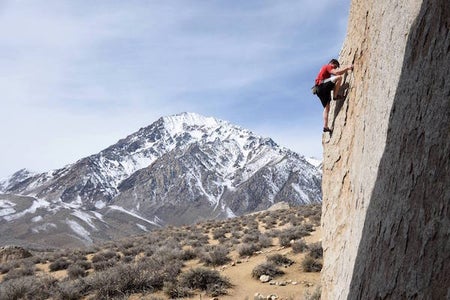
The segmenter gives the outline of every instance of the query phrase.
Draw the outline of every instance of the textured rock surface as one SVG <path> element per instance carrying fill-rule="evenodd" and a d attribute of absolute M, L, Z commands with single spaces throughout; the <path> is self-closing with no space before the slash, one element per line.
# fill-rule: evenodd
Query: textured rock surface
<path fill-rule="evenodd" d="M 330 115 L 334 131 L 332 136 L 324 135 L 323 192 L 323 227 L 324 267 L 322 271 L 322 299 L 444 299 L 450 297 L 450 226 L 449 215 L 450 193 L 450 82 L 447 75 L 450 58 L 450 2 L 446 0 L 422 1 L 353 0 L 351 8 L 347 37 L 340 58 L 343 64 L 355 63 L 355 71 L 346 78 L 350 86 L 349 95 L 344 101 L 333 103 Z"/>
<path fill-rule="evenodd" d="M 33 255 L 28 251 L 21 247 L 15 246 L 3 246 L 5 247 L 0 247 L 0 263 L 5 263 L 7 262 L 25 258 L 30 257 Z"/>

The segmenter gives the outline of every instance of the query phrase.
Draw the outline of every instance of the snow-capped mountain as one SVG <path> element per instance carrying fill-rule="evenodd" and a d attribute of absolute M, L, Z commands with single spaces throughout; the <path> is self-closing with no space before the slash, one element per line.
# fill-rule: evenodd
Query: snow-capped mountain
<path fill-rule="evenodd" d="M 230 217 L 268 208 L 276 202 L 283 201 L 296 205 L 321 201 L 320 183 L 321 175 L 319 170 L 298 154 L 279 146 L 269 138 L 260 137 L 249 131 L 221 120 L 192 113 L 184 113 L 172 116 L 163 117 L 147 127 L 143 128 L 97 154 L 82 159 L 61 169 L 39 174 L 33 174 L 25 170 L 20 171 L 0 183 L 0 190 L 5 194 L 0 196 L 0 224 L 34 217 L 30 225 L 31 229 L 41 226 L 40 231 L 49 233 L 60 229 L 60 224 L 85 242 L 123 234 L 136 233 L 166 224 L 180 224 L 193 223 L 201 219 Z M 137 224 L 125 230 L 120 225 L 121 217 L 129 224 L 131 219 Z M 110 232 L 109 228 L 119 228 L 119 232 L 101 237 L 102 232 Z M 23 210 L 17 212 L 18 202 L 27 202 Z"/>

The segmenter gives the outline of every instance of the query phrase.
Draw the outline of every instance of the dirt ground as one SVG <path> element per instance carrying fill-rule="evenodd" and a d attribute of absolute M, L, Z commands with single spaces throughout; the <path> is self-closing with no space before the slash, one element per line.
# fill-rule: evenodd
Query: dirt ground
<path fill-rule="evenodd" d="M 272 247 L 263 253 L 252 257 L 238 265 L 224 269 L 222 273 L 229 278 L 234 286 L 234 288 L 229 290 L 229 295 L 219 297 L 219 299 L 246 299 L 253 300 L 254 294 L 259 293 L 265 296 L 276 294 L 281 299 L 299 300 L 304 299 L 307 293 L 312 294 L 320 284 L 320 273 L 306 273 L 301 270 L 301 262 L 305 255 L 304 253 L 294 254 L 291 248 L 280 249 L 280 247 Z M 251 277 L 251 273 L 254 267 L 266 261 L 266 256 L 277 253 L 284 255 L 294 261 L 294 264 L 282 270 L 287 274 L 276 278 L 272 281 L 280 282 L 285 281 L 289 283 L 285 286 L 278 286 L 267 283 L 263 283 Z M 305 238 L 307 244 L 318 242 L 321 238 L 320 228 L 318 228 L 310 236 Z"/>
<path fill-rule="evenodd" d="M 228 291 L 228 295 L 219 296 L 215 298 L 204 294 L 197 294 L 188 299 L 196 299 L 207 300 L 212 299 L 229 300 L 234 299 L 253 300 L 257 292 L 265 297 L 269 295 L 277 295 L 277 300 L 300 300 L 307 299 L 307 295 L 312 295 L 320 286 L 320 273 L 304 273 L 301 267 L 301 263 L 307 253 L 294 254 L 291 247 L 286 248 L 278 246 L 278 239 L 274 239 L 272 247 L 266 248 L 252 256 L 245 258 L 240 258 L 236 250 L 230 253 L 233 262 L 221 267 L 216 268 L 220 273 L 228 278 L 233 286 Z M 253 269 L 266 261 L 266 257 L 274 254 L 281 254 L 286 256 L 294 262 L 291 266 L 282 269 L 285 274 L 272 280 L 272 283 L 263 283 L 258 279 L 252 278 L 251 274 Z M 49 263 L 44 264 L 36 264 L 37 274 L 49 274 L 59 280 L 63 280 L 67 275 L 67 271 L 63 270 L 54 272 L 49 272 Z M 131 295 L 128 299 L 133 300 L 141 299 L 145 300 L 156 299 L 169 299 L 161 290 L 160 292 L 146 295 L 138 294 Z M 308 236 L 304 238 L 307 245 L 321 241 L 322 235 L 320 225 Z M 194 259 L 186 262 L 184 270 L 197 267 L 202 266 L 198 259 Z M 216 244 L 219 242 L 213 239 L 210 233 L 209 244 Z M 93 254 L 89 254 L 86 258 L 91 262 Z M 262 225 L 260 222 L 260 231 L 265 232 Z M 0 282 L 1 282 L 3 275 L 0 275 Z M 93 299 L 88 297 L 85 299 Z"/>
<path fill-rule="evenodd" d="M 229 278 L 234 287 L 228 290 L 229 294 L 217 297 L 216 299 L 223 300 L 253 300 L 256 292 L 266 297 L 273 294 L 277 295 L 279 300 L 301 300 L 305 299 L 307 295 L 312 295 L 320 285 L 320 273 L 306 273 L 301 270 L 301 263 L 306 253 L 294 254 L 291 248 L 282 248 L 278 246 L 274 246 L 265 250 L 258 254 L 248 258 L 239 258 L 237 253 L 233 252 L 230 254 L 234 261 L 241 261 L 234 266 L 229 265 L 217 268 L 221 274 Z M 285 286 L 272 285 L 268 283 L 263 283 L 251 276 L 252 270 L 258 265 L 266 261 L 266 256 L 277 253 L 285 255 L 295 262 L 292 265 L 283 269 L 284 275 L 276 278 L 272 281 L 279 282 L 287 282 Z M 319 226 L 310 236 L 304 238 L 307 244 L 309 244 L 321 241 L 321 230 Z M 169 299 L 162 292 L 145 296 L 141 295 L 133 295 L 129 300 L 148 299 L 152 297 L 157 297 L 161 299 Z M 198 294 L 188 299 L 194 299 L 207 300 L 215 298 L 204 294 Z M 187 269 L 196 267 L 200 265 L 197 260 L 192 260 L 187 263 L 185 268 Z"/>

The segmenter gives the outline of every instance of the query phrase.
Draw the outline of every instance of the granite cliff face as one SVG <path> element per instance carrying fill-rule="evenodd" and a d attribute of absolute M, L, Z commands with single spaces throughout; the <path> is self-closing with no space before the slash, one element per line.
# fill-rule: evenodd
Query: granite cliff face
<path fill-rule="evenodd" d="M 450 108 L 450 81 L 447 74 L 450 60 L 450 2 L 446 0 L 381 1 L 353 0 L 351 7 L 347 37 L 339 57 L 342 64 L 355 64 L 354 72 L 345 78 L 350 90 L 345 101 L 332 103 L 330 116 L 334 130 L 332 136 L 324 133 L 323 194 L 323 227 L 324 267 L 322 271 L 322 299 L 450 299 L 450 293 Z"/>

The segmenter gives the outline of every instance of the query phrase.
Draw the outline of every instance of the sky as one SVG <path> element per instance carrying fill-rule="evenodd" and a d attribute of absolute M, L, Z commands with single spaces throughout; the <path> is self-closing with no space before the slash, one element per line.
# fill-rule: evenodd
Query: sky
<path fill-rule="evenodd" d="M 104 149 L 161 117 L 186 112 L 193 112 L 225 120 L 265 137 L 270 137 L 278 144 L 309 157 L 322 158 L 322 107 L 317 97 L 311 94 L 310 89 L 321 66 L 339 55 L 346 34 L 350 0 L 248 0 L 244 1 L 230 0 L 99 0 L 95 1 L 43 0 L 0 0 L 0 179 L 5 177 L 24 167 L 37 173 L 59 168 Z"/>

